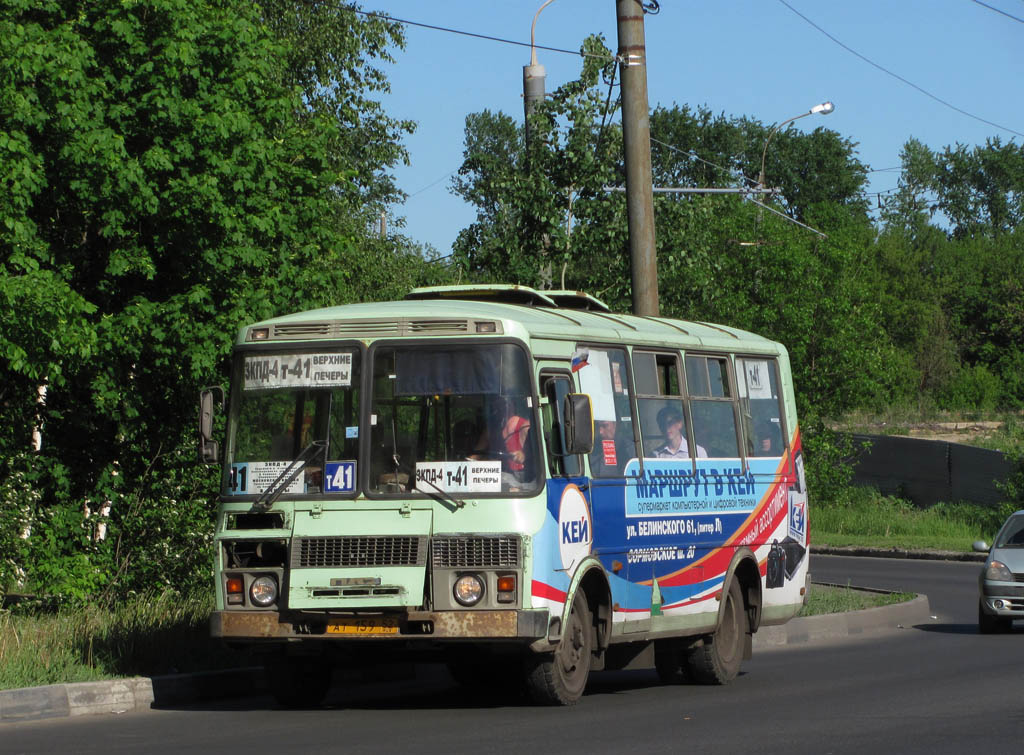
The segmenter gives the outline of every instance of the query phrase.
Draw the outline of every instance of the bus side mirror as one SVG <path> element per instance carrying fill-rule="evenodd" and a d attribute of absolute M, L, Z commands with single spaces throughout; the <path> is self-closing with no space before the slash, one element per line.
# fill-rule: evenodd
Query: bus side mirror
<path fill-rule="evenodd" d="M 213 439 L 213 418 L 215 407 L 222 410 L 224 403 L 224 390 L 218 386 L 209 388 L 203 389 L 200 393 L 199 426 L 200 444 L 199 449 L 201 462 L 208 464 L 217 463 L 219 459 L 219 443 Z"/>
<path fill-rule="evenodd" d="M 566 447 L 565 451 L 566 455 L 588 454 L 592 451 L 594 443 L 594 434 L 591 404 L 589 394 L 568 394 L 565 398 L 564 408 Z"/>

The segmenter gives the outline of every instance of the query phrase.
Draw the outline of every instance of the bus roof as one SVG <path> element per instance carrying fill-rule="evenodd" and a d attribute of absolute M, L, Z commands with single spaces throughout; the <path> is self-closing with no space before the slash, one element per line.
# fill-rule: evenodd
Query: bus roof
<path fill-rule="evenodd" d="M 274 341 L 472 335 L 493 332 L 519 336 L 527 340 L 539 338 L 564 341 L 623 342 L 646 345 L 696 346 L 734 351 L 741 349 L 776 352 L 785 350 L 779 344 L 756 334 L 728 326 L 669 318 L 613 313 L 600 301 L 582 292 L 570 291 L 538 291 L 525 286 L 505 286 L 498 283 L 465 286 L 441 286 L 414 289 L 403 301 L 375 302 L 341 305 L 281 316 L 243 327 L 238 336 L 238 345 L 254 342 L 247 334 L 256 329 L 267 329 L 265 340 Z M 500 330 L 490 331 L 480 323 L 502 323 Z"/>

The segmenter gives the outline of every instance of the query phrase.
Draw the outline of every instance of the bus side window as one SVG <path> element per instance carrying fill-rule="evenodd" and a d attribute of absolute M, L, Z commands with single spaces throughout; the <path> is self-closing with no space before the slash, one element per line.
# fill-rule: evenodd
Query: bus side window
<path fill-rule="evenodd" d="M 785 446 L 776 363 L 774 359 L 760 358 L 737 358 L 738 380 L 742 420 L 746 442 L 747 455 L 755 457 L 777 457 L 783 454 Z"/>
<path fill-rule="evenodd" d="M 688 423 L 682 398 L 677 355 L 673 354 L 634 351 L 633 356 L 634 377 L 637 396 L 637 405 L 645 458 L 691 458 Z M 696 455 L 700 457 L 708 455 L 698 444 Z"/>
<path fill-rule="evenodd" d="M 620 348 L 591 348 L 587 350 L 588 356 L 586 364 L 578 372 L 582 392 L 590 396 L 592 405 L 595 430 L 594 450 L 589 456 L 591 474 L 596 477 L 621 477 L 628 462 L 638 456 L 635 442 L 626 351 Z"/>
<path fill-rule="evenodd" d="M 572 392 L 572 385 L 569 376 L 565 374 L 542 374 L 541 379 L 541 393 L 544 399 L 541 405 L 544 441 L 551 476 L 577 476 L 581 474 L 581 463 L 578 455 L 565 455 L 564 408 L 566 395 Z"/>
<path fill-rule="evenodd" d="M 706 449 L 707 455 L 713 458 L 739 458 L 739 446 L 735 409 L 728 372 L 728 359 L 721 357 L 696 355 L 687 355 L 685 360 L 687 387 L 695 440 L 698 448 Z"/>

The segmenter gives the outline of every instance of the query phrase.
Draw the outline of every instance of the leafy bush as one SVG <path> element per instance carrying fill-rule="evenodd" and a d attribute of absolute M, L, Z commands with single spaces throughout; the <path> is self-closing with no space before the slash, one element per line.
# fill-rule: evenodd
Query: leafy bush
<path fill-rule="evenodd" d="M 853 461 L 859 446 L 850 434 L 833 430 L 825 426 L 819 419 L 805 420 L 802 431 L 802 442 L 808 490 L 812 505 L 839 505 L 848 500 L 851 490 L 850 484 L 854 473 Z"/>
<path fill-rule="evenodd" d="M 984 365 L 961 368 L 945 390 L 940 394 L 939 403 L 944 409 L 959 410 L 992 411 L 996 409 L 1002 396 L 1003 386 L 1001 380 Z"/>

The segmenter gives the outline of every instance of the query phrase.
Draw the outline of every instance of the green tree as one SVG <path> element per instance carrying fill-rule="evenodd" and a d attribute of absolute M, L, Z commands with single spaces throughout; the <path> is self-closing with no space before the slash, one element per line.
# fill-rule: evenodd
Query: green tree
<path fill-rule="evenodd" d="M 948 219 L 954 237 L 962 238 L 980 235 L 996 237 L 1012 232 L 1024 218 L 1024 145 L 1003 142 L 997 137 L 992 137 L 982 146 L 969 147 L 961 144 L 946 148 L 940 153 L 925 149 L 917 142 L 909 142 L 904 152 L 904 170 L 906 183 L 924 187 L 934 195 L 936 201 L 930 210 L 940 212 Z"/>
<path fill-rule="evenodd" d="M 575 285 L 574 261 L 585 257 L 587 267 L 604 262 L 585 253 L 600 249 L 593 242 L 593 213 L 603 213 L 608 202 L 603 186 L 617 182 L 613 157 L 622 143 L 618 130 L 607 125 L 610 108 L 607 95 L 598 82 L 612 55 L 599 37 L 589 37 L 584 43 L 585 60 L 580 78 L 559 88 L 535 111 L 531 122 L 532 138 L 528 152 L 521 127 L 507 114 L 486 112 L 467 116 L 464 161 L 451 189 L 477 207 L 477 220 L 459 234 L 454 247 L 456 263 L 473 278 L 516 282 L 544 288 L 560 287 L 564 269 L 566 285 Z M 615 247 L 605 253 L 615 255 Z"/>
<path fill-rule="evenodd" d="M 860 213 L 866 212 L 864 189 L 867 168 L 856 158 L 856 144 L 827 129 L 818 128 L 807 135 L 792 126 L 771 136 L 773 126 L 745 117 L 714 116 L 705 106 L 692 111 L 688 106 L 656 107 L 651 115 L 652 165 L 656 185 L 674 187 L 756 186 L 764 155 L 766 183 L 780 190 L 778 198 L 782 208 L 790 217 L 805 222 L 815 204 L 826 203 L 842 205 Z"/>
<path fill-rule="evenodd" d="M 11 0 L 0 11 L 0 174 L 9 190 L 0 195 L 0 360 L 3 416 L 0 453 L 9 457 L 26 448 L 34 425 L 43 427 L 43 448 L 32 471 L 44 492 L 32 537 L 49 566 L 35 574 L 38 589 L 92 592 L 105 582 L 123 588 L 189 584 L 207 572 L 213 474 L 194 466 L 194 406 L 197 386 L 222 379 L 228 348 L 240 323 L 286 310 L 366 296 L 384 271 L 417 262 L 400 240 L 368 240 L 365 205 L 398 197 L 386 170 L 404 155 L 396 139 L 409 125 L 391 121 L 372 102 L 386 81 L 370 63 L 402 40 L 396 27 L 362 19 L 340 3 L 248 3 L 184 0 L 100 1 L 81 6 L 49 0 Z M 36 405 L 37 386 L 48 386 L 45 406 Z M 94 536 L 108 525 L 106 541 Z"/>

